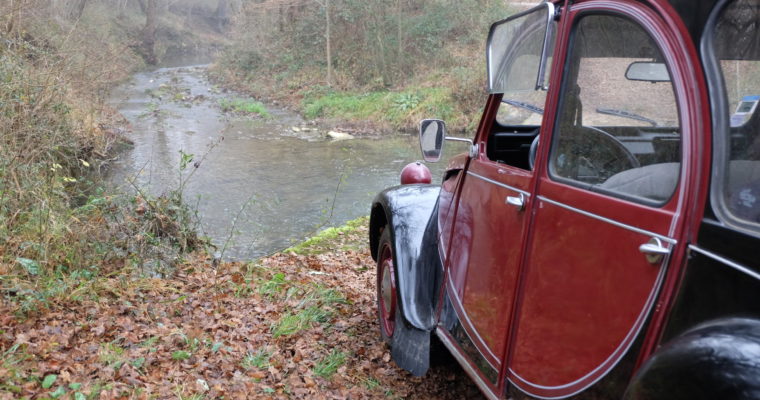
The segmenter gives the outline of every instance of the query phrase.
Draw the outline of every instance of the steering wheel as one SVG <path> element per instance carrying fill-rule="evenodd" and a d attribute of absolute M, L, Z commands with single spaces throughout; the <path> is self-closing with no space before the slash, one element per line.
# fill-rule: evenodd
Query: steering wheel
<path fill-rule="evenodd" d="M 529 153 L 529 166 L 531 171 L 534 170 L 536 156 L 537 156 L 538 145 L 540 138 L 540 134 L 534 138 L 530 146 Z"/>
<path fill-rule="evenodd" d="M 561 176 L 593 184 L 600 183 L 618 172 L 640 167 L 638 159 L 616 137 L 601 129 L 589 126 L 577 126 L 572 133 L 561 135 L 552 162 L 556 173 Z M 534 167 L 540 135 L 537 135 L 531 144 L 529 152 L 529 165 L 532 171 Z"/>

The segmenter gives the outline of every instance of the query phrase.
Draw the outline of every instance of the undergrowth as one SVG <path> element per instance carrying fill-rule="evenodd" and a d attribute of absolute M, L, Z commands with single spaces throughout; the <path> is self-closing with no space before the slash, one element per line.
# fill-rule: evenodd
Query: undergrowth
<path fill-rule="evenodd" d="M 450 90 L 446 88 L 408 88 L 401 91 L 379 91 L 358 93 L 329 91 L 325 92 L 312 91 L 305 93 L 303 103 L 304 116 L 311 119 L 324 117 L 354 120 L 373 120 L 386 125 L 394 129 L 402 129 L 416 126 L 416 122 L 428 116 L 435 116 L 455 124 L 460 124 L 459 117 L 455 111 L 456 107 Z"/>
<path fill-rule="evenodd" d="M 110 40 L 103 26 L 82 24 L 67 28 L 53 23 L 44 26 L 33 18 L 24 29 L 0 33 L 0 179 L 0 298 L 19 314 L 28 315 L 59 301 L 80 301 L 118 290 L 104 286 L 100 279 L 117 274 L 155 274 L 177 262 L 183 253 L 203 247 L 205 241 L 196 234 L 194 213 L 182 201 L 181 188 L 158 197 L 115 193 L 104 184 L 103 175 L 121 142 L 116 126 L 118 119 L 102 104 L 108 87 L 129 74 L 130 70 L 140 65 L 139 59 L 117 43 Z M 107 39 L 102 43 L 93 38 L 99 35 Z"/>

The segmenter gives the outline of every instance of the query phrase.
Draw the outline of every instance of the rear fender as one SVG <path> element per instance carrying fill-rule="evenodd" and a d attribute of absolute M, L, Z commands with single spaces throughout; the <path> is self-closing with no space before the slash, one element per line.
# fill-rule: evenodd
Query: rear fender
<path fill-rule="evenodd" d="M 437 246 L 437 205 L 440 186 L 415 184 L 392 187 L 378 194 L 373 202 L 370 221 L 370 248 L 373 259 L 377 260 L 377 245 L 383 229 L 387 226 L 391 231 L 391 237 L 393 244 L 394 265 L 397 273 L 397 286 L 400 297 L 402 314 L 408 323 L 415 328 L 430 332 L 435 326 L 435 305 L 442 278 L 442 268 Z"/>
<path fill-rule="evenodd" d="M 625 395 L 625 400 L 709 400 L 718 399 L 725 400 L 756 399 L 760 398 L 760 321 L 752 319 L 732 318 L 713 321 L 697 327 L 670 341 L 660 349 L 644 364 L 631 383 Z"/>

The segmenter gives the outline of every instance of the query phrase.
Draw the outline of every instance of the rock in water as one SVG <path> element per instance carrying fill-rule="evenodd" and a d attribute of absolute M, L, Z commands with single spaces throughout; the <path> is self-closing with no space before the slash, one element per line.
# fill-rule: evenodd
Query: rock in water
<path fill-rule="evenodd" d="M 328 137 L 336 141 L 343 140 L 350 140 L 356 138 L 352 135 L 347 133 L 335 131 L 329 131 L 327 134 Z"/>

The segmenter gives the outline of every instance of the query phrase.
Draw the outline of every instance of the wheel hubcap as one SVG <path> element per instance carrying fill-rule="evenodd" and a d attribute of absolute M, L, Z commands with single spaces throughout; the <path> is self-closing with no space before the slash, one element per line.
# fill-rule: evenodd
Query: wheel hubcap
<path fill-rule="evenodd" d="M 381 256 L 379 282 L 379 291 L 378 296 L 380 304 L 381 324 L 381 328 L 386 336 L 391 337 L 395 328 L 396 294 L 395 277 L 394 273 L 392 253 L 389 246 L 384 246 Z"/>

